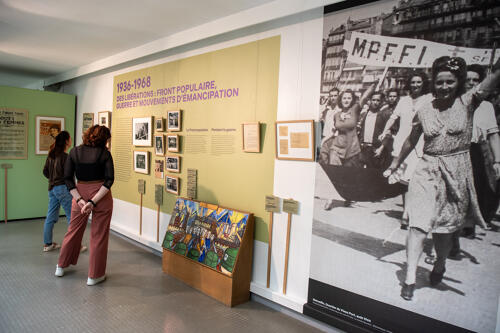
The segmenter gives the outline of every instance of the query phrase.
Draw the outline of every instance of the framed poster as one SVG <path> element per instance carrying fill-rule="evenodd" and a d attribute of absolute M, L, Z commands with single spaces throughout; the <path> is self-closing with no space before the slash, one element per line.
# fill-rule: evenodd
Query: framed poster
<path fill-rule="evenodd" d="M 179 173 L 180 171 L 180 156 L 167 156 L 166 159 L 166 169 L 167 171 Z"/>
<path fill-rule="evenodd" d="M 163 135 L 156 135 L 155 138 L 155 155 L 162 156 L 166 155 L 165 154 L 165 139 Z"/>
<path fill-rule="evenodd" d="M 82 118 L 82 134 L 85 133 L 88 129 L 94 125 L 94 113 L 83 113 Z"/>
<path fill-rule="evenodd" d="M 275 133 L 276 159 L 289 160 L 314 161 L 315 150 L 314 131 L 314 120 L 292 120 L 290 121 L 277 121 L 275 125 Z"/>
<path fill-rule="evenodd" d="M 175 110 L 173 111 L 168 111 L 167 116 L 167 130 L 170 131 L 180 131 L 181 129 L 181 111 L 179 110 Z"/>
<path fill-rule="evenodd" d="M 150 147 L 152 144 L 152 117 L 144 117 L 142 118 L 133 118 L 133 146 L 146 146 Z"/>
<path fill-rule="evenodd" d="M 145 151 L 134 151 L 134 171 L 138 173 L 149 174 L 149 152 Z"/>
<path fill-rule="evenodd" d="M 155 117 L 155 131 L 158 132 L 163 132 L 165 130 L 164 125 L 164 119 L 161 117 Z"/>
<path fill-rule="evenodd" d="M 175 176 L 170 176 L 166 175 L 165 177 L 166 187 L 166 191 L 177 195 L 179 194 L 179 177 Z"/>
<path fill-rule="evenodd" d="M 38 155 L 44 155 L 48 154 L 50 147 L 54 141 L 56 136 L 65 129 L 65 117 L 37 116 L 36 116 L 35 132 L 35 153 Z"/>
<path fill-rule="evenodd" d="M 111 129 L 111 112 L 109 111 L 100 111 L 102 112 L 98 112 L 98 124 L 101 126 L 105 126 Z"/>
<path fill-rule="evenodd" d="M 162 159 L 155 159 L 155 178 L 163 179 L 164 177 L 164 167 L 165 161 Z"/>
<path fill-rule="evenodd" d="M 28 110 L 8 108 L 0 107 L 0 160 L 5 159 L 28 159 L 28 130 L 29 126 L 28 121 Z"/>
<path fill-rule="evenodd" d="M 260 122 L 253 122 L 249 123 L 242 123 L 242 143 L 244 152 L 260 152 Z"/>
<path fill-rule="evenodd" d="M 167 134 L 167 151 L 170 152 L 179 152 L 179 136 L 176 134 Z"/>

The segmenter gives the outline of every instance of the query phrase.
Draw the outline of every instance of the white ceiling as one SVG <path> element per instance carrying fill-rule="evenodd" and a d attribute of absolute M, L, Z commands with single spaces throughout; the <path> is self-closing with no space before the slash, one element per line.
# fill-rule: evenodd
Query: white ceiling
<path fill-rule="evenodd" d="M 69 70 L 173 34 L 244 10 L 272 2 L 273 0 L 186 0 L 179 1 L 165 0 L 143 0 L 139 1 L 113 0 L 0 0 L 0 85 L 23 86 L 31 82 L 53 76 Z"/>

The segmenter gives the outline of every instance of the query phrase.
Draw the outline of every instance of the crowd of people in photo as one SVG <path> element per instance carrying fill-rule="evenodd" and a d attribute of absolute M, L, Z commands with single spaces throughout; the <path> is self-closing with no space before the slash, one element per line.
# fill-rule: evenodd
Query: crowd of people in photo
<path fill-rule="evenodd" d="M 500 200 L 497 185 L 500 174 L 500 140 L 498 122 L 500 115 L 499 83 L 500 79 L 500 61 L 489 68 L 474 64 L 467 65 L 462 58 L 445 56 L 435 60 L 430 71 L 422 69 L 408 71 L 405 88 L 399 90 L 394 88 L 378 91 L 376 82 L 361 94 L 348 89 L 333 88 L 323 100 L 320 118 L 322 125 L 322 135 L 318 159 L 321 164 L 357 168 L 377 168 L 390 184 L 398 182 L 407 185 L 403 198 L 402 229 L 408 229 L 406 277 L 402 284 L 401 297 L 411 301 L 415 289 L 416 271 L 428 233 L 432 235 L 435 253 L 429 262 L 434 266 L 429 278 L 431 287 L 442 282 L 447 258 L 460 259 L 460 236 L 475 238 L 475 224 L 487 229 L 492 229 L 491 221 L 495 214 Z M 327 200 L 324 209 L 329 210 L 334 207 L 334 200 Z M 352 204 L 346 201 L 345 206 Z"/>

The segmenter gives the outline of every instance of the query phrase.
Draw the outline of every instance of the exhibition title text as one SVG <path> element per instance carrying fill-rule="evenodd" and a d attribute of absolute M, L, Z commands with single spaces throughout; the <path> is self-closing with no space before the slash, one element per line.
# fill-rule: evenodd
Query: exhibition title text
<path fill-rule="evenodd" d="M 147 77 L 130 81 L 124 81 L 117 83 L 116 108 L 118 109 L 144 107 L 159 105 L 163 105 L 220 99 L 224 99 L 238 97 L 239 93 L 239 88 L 218 88 L 215 80 L 193 83 L 189 83 L 136 92 L 132 91 L 141 88 L 146 88 L 151 86 L 151 77 Z"/>

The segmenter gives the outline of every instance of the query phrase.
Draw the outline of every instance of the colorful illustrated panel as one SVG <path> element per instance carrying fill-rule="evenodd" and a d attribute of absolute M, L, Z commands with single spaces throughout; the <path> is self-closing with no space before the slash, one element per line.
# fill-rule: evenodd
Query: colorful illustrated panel
<path fill-rule="evenodd" d="M 162 245 L 165 249 L 170 250 L 217 270 L 227 275 L 232 275 L 237 256 L 250 214 L 239 212 L 181 198 L 178 198 Z"/>

